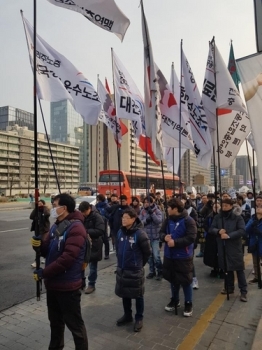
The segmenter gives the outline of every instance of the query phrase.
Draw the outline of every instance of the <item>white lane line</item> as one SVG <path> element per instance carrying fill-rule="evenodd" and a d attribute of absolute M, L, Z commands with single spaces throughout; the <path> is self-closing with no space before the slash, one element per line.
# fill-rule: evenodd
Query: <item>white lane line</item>
<path fill-rule="evenodd" d="M 29 229 L 27 226 L 26 228 L 14 229 L 10 230 L 0 231 L 0 233 L 10 232 L 22 230 L 26 229 L 30 230 Z"/>

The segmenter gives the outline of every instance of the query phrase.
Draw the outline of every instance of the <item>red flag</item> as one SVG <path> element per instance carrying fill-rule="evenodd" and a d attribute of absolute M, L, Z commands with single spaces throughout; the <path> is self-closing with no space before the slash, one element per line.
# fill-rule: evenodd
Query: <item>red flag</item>
<path fill-rule="evenodd" d="M 119 119 L 120 123 L 122 136 L 123 136 L 128 133 L 128 129 L 125 124 L 120 120 L 122 119 Z M 106 77 L 105 80 L 105 86 L 107 91 L 111 96 L 110 88 Z"/>
<path fill-rule="evenodd" d="M 147 152 L 147 153 L 154 162 L 158 165 L 160 165 L 160 163 L 155 156 L 152 149 L 151 139 L 150 138 L 145 136 L 146 135 L 140 135 L 139 143 L 139 147 L 145 152 Z"/>

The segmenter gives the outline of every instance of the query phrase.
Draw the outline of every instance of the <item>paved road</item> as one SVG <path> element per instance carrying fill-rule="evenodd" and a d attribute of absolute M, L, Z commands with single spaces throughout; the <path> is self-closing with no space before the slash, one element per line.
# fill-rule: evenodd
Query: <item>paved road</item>
<path fill-rule="evenodd" d="M 34 253 L 30 245 L 31 231 L 30 233 L 31 220 L 28 219 L 32 209 L 22 209 L 16 206 L 11 206 L 12 210 L 0 210 L 0 293 L 0 311 L 29 299 L 35 296 L 36 292 L 36 287 L 32 277 L 32 269 L 30 265 L 34 260 Z M 104 260 L 99 263 L 99 270 L 111 265 L 115 262 L 113 256 L 108 260 L 104 261 Z"/>

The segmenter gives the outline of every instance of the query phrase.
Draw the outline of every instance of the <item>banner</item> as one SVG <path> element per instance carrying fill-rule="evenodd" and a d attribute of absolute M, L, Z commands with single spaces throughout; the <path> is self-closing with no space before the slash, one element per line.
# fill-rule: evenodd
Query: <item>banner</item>
<path fill-rule="evenodd" d="M 261 125 L 262 99 L 262 73 L 262 54 L 259 53 L 236 60 L 241 82 L 248 110 L 254 142 L 255 149 L 258 155 L 262 148 Z M 257 156 L 257 161 L 260 183 L 262 183 L 262 163 L 261 158 Z"/>
<path fill-rule="evenodd" d="M 192 70 L 186 57 L 182 49 L 181 48 L 182 64 L 182 69 L 181 92 L 181 111 L 185 118 L 188 118 L 188 122 L 187 126 L 190 131 L 190 134 L 193 140 L 194 147 L 194 151 L 199 165 L 207 169 L 210 167 L 213 148 L 213 146 L 209 128 L 207 121 L 206 115 L 203 107 L 202 102 L 198 88 Z"/>
<path fill-rule="evenodd" d="M 98 80 L 98 94 L 102 104 L 102 109 L 101 113 L 99 117 L 99 121 L 103 122 L 113 134 L 114 136 L 115 141 L 118 146 L 121 147 L 122 140 L 122 136 L 121 127 L 119 119 L 116 115 L 116 113 L 114 105 L 112 99 L 111 101 L 111 97 L 104 86 L 100 80 L 99 78 Z"/>
<path fill-rule="evenodd" d="M 75 109 L 82 117 L 87 124 L 96 125 L 101 111 L 101 103 L 98 95 L 91 83 L 88 80 L 72 63 L 48 44 L 37 34 L 36 43 L 36 60 L 37 82 L 37 94 L 40 99 L 52 102 L 60 101 L 66 99 L 70 101 Z M 33 28 L 27 20 L 22 16 L 28 46 L 30 61 L 33 70 L 33 50 L 34 52 L 33 39 L 34 32 Z"/>
<path fill-rule="evenodd" d="M 144 46 L 144 82 L 145 120 L 146 136 L 150 138 L 152 145 L 152 149 L 154 153 L 158 159 L 162 159 L 163 150 L 162 139 L 161 114 L 159 106 L 160 100 L 160 96 L 158 83 L 155 69 L 154 60 L 151 41 L 150 39 L 148 27 L 145 15 L 142 1 L 140 5 L 141 7 L 142 29 L 143 40 Z"/>
<path fill-rule="evenodd" d="M 67 9 L 72 10 L 81 14 L 85 16 L 87 19 L 101 28 L 106 30 L 115 34 L 123 41 L 126 31 L 130 24 L 129 20 L 121 11 L 116 4 L 114 0 L 48 0 L 51 4 Z"/>

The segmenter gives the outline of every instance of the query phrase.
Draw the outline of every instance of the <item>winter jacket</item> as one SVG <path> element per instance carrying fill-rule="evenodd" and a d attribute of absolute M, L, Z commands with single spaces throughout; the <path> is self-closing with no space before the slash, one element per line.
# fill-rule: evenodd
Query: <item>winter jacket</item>
<path fill-rule="evenodd" d="M 197 231 L 196 222 L 190 217 L 189 217 L 186 208 L 180 215 L 174 216 L 170 216 L 163 224 L 160 231 L 161 239 L 164 243 L 166 234 L 170 234 L 175 243 L 175 247 L 168 247 L 167 242 L 165 245 L 164 252 L 163 273 L 163 277 L 171 283 L 178 285 L 178 284 L 185 285 L 192 283 L 193 273 L 193 247 Z"/>
<path fill-rule="evenodd" d="M 161 211 L 156 204 L 152 203 L 154 204 L 147 208 L 142 208 L 140 213 L 139 218 L 144 226 L 144 228 L 149 237 L 150 241 L 157 240 L 159 240 L 160 235 L 159 234 L 161 226 L 163 220 L 163 216 Z"/>
<path fill-rule="evenodd" d="M 138 216 L 139 216 L 141 209 L 141 207 L 139 203 L 137 206 L 134 206 L 131 202 L 130 207 L 133 208 L 136 212 Z"/>
<path fill-rule="evenodd" d="M 91 205 L 91 211 L 89 215 L 84 219 L 84 224 L 86 231 L 89 235 L 92 241 L 92 245 L 91 252 L 90 262 L 95 261 L 101 261 L 102 259 L 102 252 L 103 242 L 102 238 L 105 233 L 105 222 L 103 218 L 93 205 Z"/>
<path fill-rule="evenodd" d="M 82 285 L 82 268 L 84 260 L 86 245 L 86 231 L 83 224 L 84 218 L 82 214 L 78 211 L 74 211 L 67 216 L 64 220 L 55 222 L 55 224 L 51 227 L 48 237 L 42 242 L 41 249 L 41 255 L 46 258 L 45 268 L 43 270 L 43 274 L 46 290 L 65 291 L 72 291 L 80 289 Z M 62 236 L 58 236 L 55 231 L 58 225 L 65 220 L 75 220 L 67 230 L 66 239 Z"/>
<path fill-rule="evenodd" d="M 246 203 L 245 203 L 241 206 L 242 212 L 242 214 L 241 214 L 246 224 L 247 224 L 251 217 L 251 207 Z"/>
<path fill-rule="evenodd" d="M 98 211 L 105 220 L 106 218 L 107 212 L 107 208 L 109 208 L 109 204 L 106 202 L 98 202 L 95 206 Z"/>
<path fill-rule="evenodd" d="M 204 256 L 203 261 L 205 265 L 210 267 L 217 268 L 219 267 L 218 262 L 218 253 L 217 240 L 215 235 L 208 233 L 214 218 L 217 214 L 216 212 L 212 211 L 204 220 L 203 228 L 204 228 L 205 233 L 206 237 L 205 238 L 205 243 Z"/>
<path fill-rule="evenodd" d="M 115 291 L 116 295 L 122 298 L 136 298 L 144 294 L 144 266 L 147 262 L 152 252 L 147 234 L 143 230 L 142 222 L 137 218 L 132 227 L 128 230 L 122 226 L 118 232 L 116 238 L 118 242 L 117 267 L 116 278 L 116 284 Z"/>
<path fill-rule="evenodd" d="M 50 213 L 49 209 L 45 206 L 41 206 L 43 207 L 38 207 L 38 213 L 39 231 L 39 235 L 43 235 L 45 233 L 49 232 L 50 228 L 50 220 L 49 222 Z M 35 209 L 33 209 L 33 210 L 31 213 L 29 218 L 34 221 L 32 223 L 31 231 L 35 231 Z"/>
<path fill-rule="evenodd" d="M 261 258 L 262 254 L 262 219 L 258 219 L 255 214 L 253 215 L 246 225 L 246 233 L 249 237 L 249 250 L 252 254 L 257 255 L 257 245 L 258 243 L 259 255 Z"/>
<path fill-rule="evenodd" d="M 216 236 L 217 243 L 218 247 L 218 257 L 219 267 L 224 270 L 225 269 L 224 262 L 224 255 L 223 250 L 225 246 L 227 269 L 229 271 L 233 271 L 244 270 L 244 266 L 242 246 L 242 238 L 245 234 L 245 224 L 244 220 L 241 215 L 236 215 L 237 209 L 233 209 L 228 212 L 221 212 L 217 215 L 215 217 L 208 232 L 208 233 Z M 219 232 L 223 227 L 225 229 L 230 238 L 221 240 Z"/>
<path fill-rule="evenodd" d="M 199 214 L 205 218 L 211 213 L 212 213 L 213 209 L 213 204 L 212 200 L 208 200 L 208 201 L 202 208 L 199 212 Z"/>

